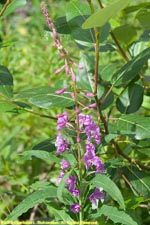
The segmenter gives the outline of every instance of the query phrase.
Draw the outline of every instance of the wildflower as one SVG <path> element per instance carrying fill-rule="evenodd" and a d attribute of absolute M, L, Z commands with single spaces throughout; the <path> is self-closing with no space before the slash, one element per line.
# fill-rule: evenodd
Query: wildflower
<path fill-rule="evenodd" d="M 95 171 L 96 173 L 103 172 L 105 171 L 103 162 L 100 160 L 98 156 L 96 156 L 95 151 L 95 146 L 91 143 L 87 143 L 86 146 L 86 151 L 83 157 L 83 159 L 86 169 L 88 170 L 94 167 L 96 169 Z"/>
<path fill-rule="evenodd" d="M 66 186 L 68 187 L 69 192 L 71 192 L 71 193 L 75 190 L 76 186 L 76 176 L 72 176 L 68 178 L 66 182 Z"/>
<path fill-rule="evenodd" d="M 60 175 L 59 175 L 57 183 L 59 184 L 64 176 L 65 174 L 63 170 L 61 170 L 60 173 Z"/>
<path fill-rule="evenodd" d="M 100 188 L 96 188 L 93 193 L 89 196 L 89 200 L 91 201 L 93 205 L 98 206 L 98 201 L 96 200 L 103 199 L 104 199 L 104 193 L 103 193 L 98 189 Z"/>
<path fill-rule="evenodd" d="M 63 159 L 61 162 L 61 166 L 63 170 L 63 171 L 68 169 L 70 167 L 70 163 Z"/>
<path fill-rule="evenodd" d="M 95 166 L 96 168 L 96 173 L 100 173 L 98 172 L 102 173 L 105 172 L 104 164 L 103 163 L 99 158 L 100 157 L 95 156 L 92 160 L 92 166 Z"/>
<path fill-rule="evenodd" d="M 80 205 L 77 203 L 76 203 L 72 205 L 71 204 L 70 209 L 71 211 L 76 214 L 80 212 Z"/>
<path fill-rule="evenodd" d="M 94 108 L 98 105 L 95 103 L 88 105 L 88 108 Z"/>
<path fill-rule="evenodd" d="M 84 128 L 84 130 L 87 136 L 88 140 L 91 140 L 93 137 L 95 140 L 96 144 L 99 144 L 101 140 L 100 139 L 100 131 L 99 127 L 95 124 L 91 116 L 89 115 L 85 115 L 81 113 L 80 112 L 79 117 L 80 129 Z"/>
<path fill-rule="evenodd" d="M 80 193 L 79 190 L 75 189 L 76 190 L 71 191 L 72 195 L 76 197 L 78 197 Z"/>
<path fill-rule="evenodd" d="M 61 134 L 59 132 L 58 134 L 55 142 L 55 146 L 57 147 L 57 154 L 62 154 L 68 147 L 68 142 L 67 144 L 66 139 L 63 139 Z"/>
<path fill-rule="evenodd" d="M 59 95 L 64 93 L 66 90 L 66 88 L 63 88 L 54 92 Z"/>
<path fill-rule="evenodd" d="M 86 93 L 86 96 L 90 97 L 94 97 L 95 95 L 92 93 Z"/>
<path fill-rule="evenodd" d="M 66 112 L 62 113 L 64 114 L 60 114 L 58 115 L 57 126 L 57 130 L 61 130 L 64 126 L 65 127 L 68 121 L 68 116 Z"/>

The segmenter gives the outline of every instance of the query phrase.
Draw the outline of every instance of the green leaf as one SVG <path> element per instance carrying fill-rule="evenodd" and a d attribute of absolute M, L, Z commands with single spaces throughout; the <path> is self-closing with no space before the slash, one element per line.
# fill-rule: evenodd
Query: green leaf
<path fill-rule="evenodd" d="M 13 0 L 8 6 L 5 11 L 2 17 L 6 16 L 16 11 L 17 9 L 25 6 L 27 2 L 26 0 L 20 0 L 22 1 L 18 0 Z"/>
<path fill-rule="evenodd" d="M 90 42 L 94 43 L 95 41 L 95 36 L 93 28 L 86 31 L 81 28 L 82 25 L 90 14 L 90 9 L 88 5 L 86 4 L 84 4 L 76 0 L 74 0 L 67 4 L 66 15 L 67 20 L 69 27 L 71 31 L 71 33 L 74 39 L 78 40 L 87 41 L 85 42 Z"/>
<path fill-rule="evenodd" d="M 22 156 L 26 159 L 31 160 L 33 156 L 40 159 L 47 161 L 51 161 L 53 162 L 60 163 L 61 160 L 52 152 L 49 152 L 41 150 L 30 150 L 26 151 L 22 153 L 21 152 L 21 156 Z"/>
<path fill-rule="evenodd" d="M 11 104 L 5 101 L 1 100 L 0 101 L 0 113 L 12 111 L 14 108 L 15 107 Z"/>
<path fill-rule="evenodd" d="M 116 2 L 102 9 L 101 9 L 89 17 L 82 26 L 83 28 L 84 29 L 96 27 L 103 27 L 110 19 L 112 17 L 116 14 L 117 14 L 117 12 L 123 9 L 128 4 L 129 0 L 120 0 Z"/>
<path fill-rule="evenodd" d="M 126 14 L 134 12 L 140 10 L 142 8 L 146 8 L 146 9 L 150 8 L 150 3 L 148 2 L 144 2 L 142 3 L 141 3 L 137 5 L 130 6 L 124 9 L 124 13 Z"/>
<path fill-rule="evenodd" d="M 77 78 L 77 82 L 79 86 L 81 89 L 89 92 L 93 92 L 94 86 L 93 78 L 94 64 L 94 58 L 87 55 L 82 54 L 80 59 L 79 66 L 81 66 L 84 68 L 79 70 L 78 71 Z"/>
<path fill-rule="evenodd" d="M 105 215 L 107 217 L 115 223 L 117 223 L 127 225 L 138 225 L 132 218 L 132 217 L 125 212 L 116 208 L 116 207 L 105 205 L 103 205 L 100 210 L 99 209 L 95 216 L 93 217 L 97 216 L 95 217 L 100 217 L 101 215 Z"/>
<path fill-rule="evenodd" d="M 67 20 L 66 16 L 62 16 L 64 17 L 60 17 L 56 18 L 55 25 L 58 33 L 63 34 L 70 34 L 71 32 L 71 30 L 67 21 Z"/>
<path fill-rule="evenodd" d="M 118 203 L 122 209 L 126 209 L 125 208 L 124 200 L 121 193 L 119 189 L 113 181 L 108 177 L 104 175 L 100 174 L 98 174 L 98 176 L 97 174 L 93 180 L 92 178 L 92 182 L 95 186 L 100 188 L 100 187 L 104 189 L 104 191 L 106 191 L 114 200 L 118 202 Z"/>
<path fill-rule="evenodd" d="M 57 90 L 54 88 L 52 88 L 47 86 L 43 86 L 43 87 L 34 88 L 22 91 L 19 93 L 17 93 L 16 97 L 19 98 L 28 99 L 37 95 L 46 94 L 53 93 Z"/>
<path fill-rule="evenodd" d="M 143 97 L 144 91 L 143 87 L 137 84 L 133 84 L 133 85 L 128 86 L 121 94 L 117 100 L 117 103 L 116 101 L 117 108 L 121 113 L 128 114 L 136 112 L 140 107 L 143 101 Z"/>
<path fill-rule="evenodd" d="M 34 190 L 38 190 L 44 187 L 45 188 L 49 186 L 49 182 L 43 181 L 37 181 L 31 185 L 30 186 L 31 189 Z"/>
<path fill-rule="evenodd" d="M 111 105 L 109 104 L 112 104 L 114 100 L 114 95 L 112 91 L 107 95 L 107 96 L 101 105 L 101 109 L 103 110 L 107 108 L 109 106 Z M 104 92 L 107 93 L 107 91 Z M 102 95 L 105 96 L 105 94 Z"/>
<path fill-rule="evenodd" d="M 127 25 L 123 25 L 114 29 L 113 32 L 117 40 L 127 45 L 129 45 L 135 41 L 136 39 L 136 31 L 134 27 L 130 25 L 126 24 Z"/>
<path fill-rule="evenodd" d="M 125 115 L 119 118 L 113 119 L 113 122 L 109 121 L 109 130 L 111 134 L 126 135 L 132 136 L 136 139 L 138 140 L 145 139 L 150 137 L 150 117 L 144 117 L 136 115 Z"/>
<path fill-rule="evenodd" d="M 5 220 L 6 221 L 11 220 L 11 221 L 15 220 L 29 209 L 33 207 L 37 204 L 42 203 L 48 198 L 55 198 L 56 196 L 56 187 L 50 186 L 48 187 L 46 187 L 42 190 L 37 191 L 31 194 L 26 198 L 15 208 L 14 209 Z"/>
<path fill-rule="evenodd" d="M 73 221 L 71 217 L 70 218 L 69 213 L 65 213 L 67 212 L 63 210 L 59 210 L 55 208 L 50 205 L 47 205 L 48 211 L 49 209 L 50 214 L 53 214 L 55 218 L 56 218 L 60 221 L 60 225 L 62 220 L 63 221 L 67 223 L 68 220 L 71 224 L 71 221 Z"/>
<path fill-rule="evenodd" d="M 11 74 L 7 68 L 5 67 L 0 65 L 0 93 L 1 93 L 6 96 L 6 97 L 11 98 L 13 94 L 13 78 Z"/>
<path fill-rule="evenodd" d="M 136 77 L 142 68 L 143 66 L 147 61 L 150 57 L 150 48 L 148 48 L 144 50 L 139 54 L 132 60 L 126 64 L 115 74 L 114 75 L 112 80 L 112 84 L 116 86 L 120 86 L 121 84 L 126 85 L 132 80 Z"/>
<path fill-rule="evenodd" d="M 72 99 L 72 97 L 68 94 L 66 94 L 58 95 L 54 93 L 50 93 L 48 94 L 44 94 L 38 95 L 29 99 L 30 102 L 34 105 L 42 108 L 46 108 L 47 110 L 47 108 L 56 107 L 69 107 L 74 105 L 74 99 Z"/>
<path fill-rule="evenodd" d="M 61 95 L 55 94 L 56 88 L 44 87 L 39 87 L 41 88 L 28 89 L 30 90 L 23 91 L 19 93 L 18 93 L 16 97 L 19 98 L 27 99 L 34 105 L 43 108 L 58 107 L 67 107 L 72 106 L 74 105 L 74 101 L 70 95 L 68 94 L 63 94 Z"/>
<path fill-rule="evenodd" d="M 150 184 L 149 180 L 150 174 L 149 172 L 141 171 L 135 167 L 130 168 L 132 169 L 125 168 L 124 167 L 123 172 L 128 180 L 129 181 L 136 192 L 137 193 L 140 195 L 144 196 L 148 198 L 150 198 Z"/>
<path fill-rule="evenodd" d="M 150 12 L 147 10 L 143 10 L 139 11 L 136 17 L 137 18 L 139 22 L 142 27 L 143 28 L 147 30 L 149 30 L 150 28 Z"/>
<path fill-rule="evenodd" d="M 56 138 L 50 138 L 48 139 L 47 139 L 39 143 L 34 146 L 33 146 L 32 150 L 40 150 L 38 149 L 43 150 L 50 152 L 49 151 L 51 152 L 56 150 L 56 148 L 54 144 L 53 143 L 55 139 Z"/>
<path fill-rule="evenodd" d="M 64 202 L 63 194 L 66 182 L 67 178 L 69 177 L 71 173 L 74 168 L 69 171 L 70 172 L 65 173 L 65 174 L 61 181 L 59 185 L 59 188 L 57 190 L 57 196 L 60 202 Z"/>
<path fill-rule="evenodd" d="M 60 25 L 61 26 L 61 30 L 59 26 L 58 29 L 58 31 L 68 33 L 69 32 L 76 41 L 81 41 L 86 42 L 95 43 L 96 39 L 95 38 L 95 34 L 94 29 L 90 29 L 84 30 L 82 28 L 82 24 L 84 23 L 91 13 L 90 8 L 87 4 L 80 3 L 76 0 L 74 0 L 69 3 L 68 3 L 66 12 L 67 24 L 64 18 L 63 20 L 64 22 L 61 21 Z M 100 42 L 102 42 L 108 37 L 110 29 L 110 24 L 108 23 L 102 28 L 100 38 Z M 61 22 L 62 23 L 64 24 L 61 25 Z M 69 29 L 66 28 L 68 27 Z"/>

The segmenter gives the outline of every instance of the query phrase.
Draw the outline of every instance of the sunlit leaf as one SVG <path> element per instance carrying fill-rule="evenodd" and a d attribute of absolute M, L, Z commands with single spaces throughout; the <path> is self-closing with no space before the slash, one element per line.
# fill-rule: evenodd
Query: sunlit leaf
<path fill-rule="evenodd" d="M 129 0 L 120 0 L 116 2 L 102 9 L 101 9 L 89 17 L 82 26 L 84 29 L 96 27 L 102 27 L 108 22 L 110 18 L 114 16 L 117 12 L 123 9 L 128 4 Z"/>
<path fill-rule="evenodd" d="M 130 25 L 126 24 L 127 25 L 123 25 L 114 29 L 113 32 L 118 41 L 127 45 L 129 45 L 135 41 L 136 39 L 136 29 Z"/>

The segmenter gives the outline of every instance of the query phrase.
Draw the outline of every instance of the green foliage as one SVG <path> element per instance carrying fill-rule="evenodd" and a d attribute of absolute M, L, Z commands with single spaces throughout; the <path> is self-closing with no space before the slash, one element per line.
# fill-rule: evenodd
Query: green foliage
<path fill-rule="evenodd" d="M 92 181 L 92 182 L 96 187 L 100 187 L 104 189 L 104 191 L 110 195 L 114 200 L 116 200 L 122 209 L 125 209 L 124 201 L 122 195 L 120 191 L 113 181 L 108 177 L 104 176 L 106 175 L 100 175 L 100 174 L 96 176 Z"/>
<path fill-rule="evenodd" d="M 129 2 L 129 1 L 120 0 L 116 2 L 115 3 L 108 6 L 103 9 L 101 9 L 97 12 L 89 17 L 85 23 L 83 24 L 83 28 L 85 29 L 95 27 L 102 27 L 109 21 L 112 16 L 116 15 L 116 13 L 124 8 Z"/>
<path fill-rule="evenodd" d="M 65 46 L 59 46 L 59 53 L 52 47 L 54 31 L 46 29 L 43 36 L 43 21 L 40 9 L 40 1 L 34 0 L 30 6 L 30 2 L 14 0 L 8 6 L 0 18 L 0 70 L 0 109 L 1 117 L 0 124 L 1 128 L 0 149 L 0 184 L 2 188 L 0 192 L 1 201 L 0 206 L 0 217 L 6 221 L 11 220 L 29 220 L 34 206 L 38 206 L 34 218 L 42 221 L 45 217 L 48 221 L 55 220 L 59 223 L 69 221 L 96 221 L 101 225 L 105 224 L 146 225 L 150 224 L 149 211 L 150 186 L 149 182 L 150 170 L 149 160 L 150 152 L 150 99 L 150 70 L 149 66 L 150 54 L 149 36 L 150 6 L 149 2 L 142 2 L 119 0 L 110 4 L 109 0 L 97 1 L 81 1 L 76 0 L 68 1 L 53 1 L 49 9 L 50 13 L 55 19 L 58 40 Z M 106 174 L 98 174 L 89 169 L 85 169 L 84 161 L 79 164 L 85 152 L 86 136 L 77 126 L 77 108 L 82 112 L 92 116 L 101 129 L 101 143 L 96 146 L 96 153 L 105 163 Z M 56 155 L 56 116 L 65 111 L 69 114 L 69 120 L 67 126 L 62 133 L 63 137 L 69 142 L 69 150 L 61 155 Z M 66 183 L 69 176 L 76 176 L 80 197 L 75 197 L 68 191 Z M 98 200 L 98 209 L 89 199 L 95 188 L 103 189 L 105 196 L 104 201 Z M 58 185 L 60 163 L 63 158 L 71 164 L 70 170 L 66 172 L 62 180 Z M 82 203 L 82 212 L 78 215 L 70 211 L 70 205 L 77 202 Z M 59 58 L 61 47 L 67 56 L 66 58 Z M 64 63 L 70 68 L 71 73 L 66 76 Z M 70 79 L 73 70 L 76 76 L 76 82 Z M 65 88 L 64 93 L 59 95 L 55 91 Z M 56 75 L 55 70 L 63 68 L 60 74 Z M 78 133 L 80 137 L 80 143 L 76 142 Z M 96 102 L 97 108 L 89 107 Z M 0 3 L 1 10 L 4 2 Z M 15 11 L 21 7 L 21 11 Z M 88 95 L 92 93 L 94 97 Z"/>
<path fill-rule="evenodd" d="M 123 211 L 119 210 L 115 207 L 104 205 L 102 207 L 97 214 L 97 217 L 101 217 L 99 216 L 104 215 L 106 216 L 115 223 L 123 224 L 128 225 L 137 225 L 137 223 L 127 214 Z M 94 216 L 96 216 L 95 214 Z"/>
<path fill-rule="evenodd" d="M 56 188 L 54 187 L 48 186 L 50 187 L 46 187 L 42 190 L 39 190 L 34 192 L 31 194 L 20 203 L 6 219 L 7 220 L 12 220 L 10 221 L 17 220 L 18 217 L 37 204 L 44 203 L 42 202 L 46 200 L 44 199 L 50 198 L 48 197 L 55 198 L 56 196 Z"/>

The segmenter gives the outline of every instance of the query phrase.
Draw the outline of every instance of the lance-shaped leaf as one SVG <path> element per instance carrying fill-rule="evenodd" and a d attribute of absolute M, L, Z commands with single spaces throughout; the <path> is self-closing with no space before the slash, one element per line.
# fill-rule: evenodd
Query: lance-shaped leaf
<path fill-rule="evenodd" d="M 145 139 L 150 137 L 150 117 L 144 117 L 136 115 L 130 114 L 132 115 L 125 115 L 119 118 L 113 119 L 113 121 L 109 121 L 109 131 L 111 134 L 126 135 L 131 136 L 138 140 Z"/>
<path fill-rule="evenodd" d="M 56 196 L 56 187 L 51 186 L 47 187 L 47 186 L 42 190 L 38 190 L 31 194 L 26 198 L 19 204 L 14 209 L 5 220 L 5 221 L 9 221 L 18 220 L 16 219 L 24 213 L 28 211 L 27 210 L 33 207 L 37 204 L 42 203 L 48 198 L 55 198 Z"/>
<path fill-rule="evenodd" d="M 102 215 L 106 216 L 107 217 L 111 220 L 116 224 L 116 223 L 127 225 L 138 225 L 137 222 L 134 221 L 130 215 L 129 215 L 125 212 L 116 208 L 116 207 L 105 205 L 103 205 L 98 211 L 95 215 L 93 215 L 94 218 L 98 218 Z"/>
<path fill-rule="evenodd" d="M 92 178 L 92 182 L 95 186 L 100 188 L 100 187 L 104 189 L 104 191 L 106 191 L 114 200 L 118 202 L 118 203 L 122 209 L 125 209 L 124 200 L 121 193 L 119 189 L 113 181 L 108 177 L 104 175 L 100 174 L 98 174 L 98 176 L 97 174 L 93 180 Z"/>
<path fill-rule="evenodd" d="M 13 78 L 11 74 L 7 68 L 3 66 L 0 65 L 0 93 L 1 93 L 6 96 L 6 97 L 11 98 L 13 94 Z"/>
<path fill-rule="evenodd" d="M 29 150 L 24 152 L 20 155 L 25 159 L 31 160 L 33 156 L 34 157 L 35 157 L 45 161 L 50 161 L 58 163 L 60 163 L 61 160 L 57 157 L 54 153 L 41 150 Z"/>
<path fill-rule="evenodd" d="M 132 60 L 123 66 L 118 72 L 114 74 L 112 81 L 112 84 L 116 86 L 119 86 L 123 84 L 125 85 L 127 84 L 136 77 L 142 68 L 143 66 L 147 61 L 150 57 L 150 48 L 147 48 L 140 53 Z"/>
<path fill-rule="evenodd" d="M 128 5 L 129 0 L 120 0 L 116 2 L 102 9 L 101 9 L 89 17 L 82 26 L 83 28 L 84 29 L 96 27 L 103 27 L 110 19 L 112 17 L 119 11 L 126 7 L 127 3 Z"/>

